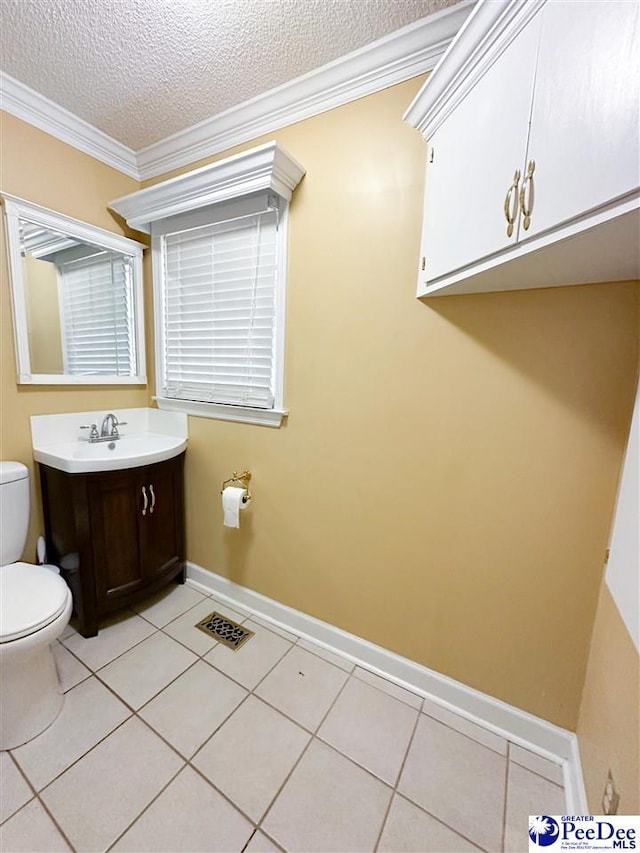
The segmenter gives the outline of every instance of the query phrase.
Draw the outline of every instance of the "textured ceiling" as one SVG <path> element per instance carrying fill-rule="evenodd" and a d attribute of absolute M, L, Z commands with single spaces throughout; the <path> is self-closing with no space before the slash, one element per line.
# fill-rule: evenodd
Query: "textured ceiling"
<path fill-rule="evenodd" d="M 454 4 L 455 0 L 0 0 L 0 69 L 131 148 L 135 151 L 299 76 L 429 14 Z"/>

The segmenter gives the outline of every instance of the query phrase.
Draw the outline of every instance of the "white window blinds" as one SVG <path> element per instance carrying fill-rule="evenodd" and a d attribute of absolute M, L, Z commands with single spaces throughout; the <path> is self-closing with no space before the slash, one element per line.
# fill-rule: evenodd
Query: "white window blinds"
<path fill-rule="evenodd" d="M 160 395 L 168 398 L 270 409 L 274 406 L 274 368 L 276 301 L 278 214 L 275 209 L 165 235 L 162 239 L 163 274 L 162 279 L 162 333 L 164 340 Z"/>
<path fill-rule="evenodd" d="M 115 252 L 102 253 L 58 263 L 62 328 L 62 343 L 65 372 L 75 375 L 111 375 L 126 376 L 135 374 L 137 370 L 134 337 L 134 313 L 132 287 L 131 259 Z"/>

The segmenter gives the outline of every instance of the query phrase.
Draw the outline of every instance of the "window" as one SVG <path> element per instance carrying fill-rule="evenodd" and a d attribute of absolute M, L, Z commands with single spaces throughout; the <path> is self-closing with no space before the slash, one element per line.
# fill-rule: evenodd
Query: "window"
<path fill-rule="evenodd" d="M 58 275 L 63 366 L 64 373 L 75 376 L 93 376 L 97 375 L 128 376 L 136 373 L 135 337 L 133 320 L 132 259 L 119 253 L 91 250 L 89 255 L 85 249 L 79 257 L 73 257 L 74 250 L 56 253 Z"/>
<path fill-rule="evenodd" d="M 276 142 L 269 142 L 113 201 L 109 206 L 125 218 L 131 227 L 151 234 L 155 317 L 157 400 L 159 407 L 201 416 L 279 426 L 284 415 L 284 351 L 288 202 L 306 170 Z"/>
<path fill-rule="evenodd" d="M 286 226 L 286 202 L 274 195 L 264 194 L 167 220 L 152 227 L 154 255 L 158 263 L 155 276 L 158 398 L 163 406 L 206 415 L 261 422 L 280 421 L 283 413 L 283 362 Z"/>

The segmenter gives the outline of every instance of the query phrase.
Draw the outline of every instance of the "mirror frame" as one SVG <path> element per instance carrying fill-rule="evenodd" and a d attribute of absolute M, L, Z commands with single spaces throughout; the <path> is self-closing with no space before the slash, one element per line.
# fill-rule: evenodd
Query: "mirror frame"
<path fill-rule="evenodd" d="M 5 213 L 5 218 L 14 337 L 18 384 L 73 385 L 96 385 L 147 384 L 145 352 L 142 255 L 145 248 L 143 244 L 5 193 L 0 193 Z M 133 257 L 133 283 L 134 322 L 137 374 L 130 376 L 106 375 L 37 374 L 32 373 L 28 334 L 26 291 L 20 243 L 19 218 L 27 219 L 38 224 L 66 234 L 83 242 Z"/>

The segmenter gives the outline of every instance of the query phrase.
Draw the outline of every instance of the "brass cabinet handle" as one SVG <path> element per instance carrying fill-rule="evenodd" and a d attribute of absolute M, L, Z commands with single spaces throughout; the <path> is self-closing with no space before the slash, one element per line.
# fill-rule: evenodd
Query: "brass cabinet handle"
<path fill-rule="evenodd" d="M 145 486 L 142 486 L 141 489 L 144 503 L 143 504 L 142 515 L 145 516 L 147 512 L 148 504 L 148 498 Z"/>
<path fill-rule="evenodd" d="M 515 170 L 513 182 L 507 192 L 504 203 L 504 211 L 507 222 L 507 236 L 512 237 L 514 226 L 518 210 L 518 186 L 521 175 L 520 170 Z M 512 198 L 515 202 L 512 207 Z"/>
<path fill-rule="evenodd" d="M 151 515 L 154 511 L 156 500 L 156 498 L 152 484 L 149 485 L 149 489 L 151 496 L 151 500 L 152 500 L 150 509 L 149 511 Z"/>
<path fill-rule="evenodd" d="M 523 228 L 528 231 L 531 221 L 531 217 L 534 205 L 534 181 L 533 176 L 535 169 L 535 161 L 532 160 L 528 162 L 527 173 L 522 186 L 519 197 L 520 204 L 520 208 L 523 218 Z M 529 187 L 528 198 L 527 195 L 527 185 Z"/>

